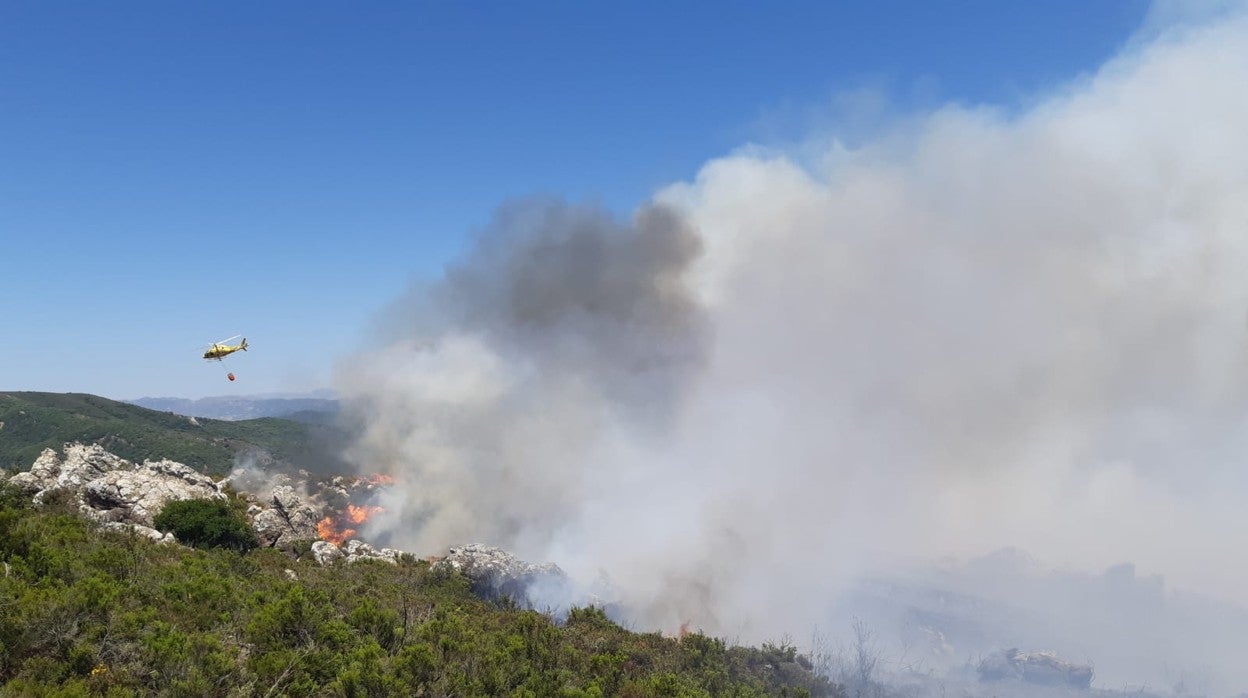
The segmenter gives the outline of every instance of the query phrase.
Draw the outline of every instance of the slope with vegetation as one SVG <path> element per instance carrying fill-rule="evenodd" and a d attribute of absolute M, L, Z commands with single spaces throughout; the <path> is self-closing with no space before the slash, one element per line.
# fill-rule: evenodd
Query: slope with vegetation
<path fill-rule="evenodd" d="M 205 550 L 158 544 L 129 534 L 101 531 L 75 514 L 68 502 L 35 509 L 17 491 L 0 485 L 0 695 L 345 696 L 685 696 L 840 695 L 836 687 L 812 674 L 809 664 L 789 647 L 739 648 L 697 633 L 678 639 L 628 632 L 595 608 L 574 609 L 563 623 L 505 603 L 487 603 L 471 593 L 468 580 L 448 568 L 407 557 L 396 565 L 370 561 L 321 567 L 305 553 L 297 559 L 276 550 L 233 545 L 215 548 L 212 535 L 198 540 Z M 206 531 L 229 530 L 230 506 L 217 511 L 169 510 L 167 522 Z"/>
<path fill-rule="evenodd" d="M 184 463 L 210 475 L 221 476 L 231 469 L 235 455 L 246 450 L 259 450 L 282 462 L 317 472 L 345 471 L 335 454 L 342 435 L 332 426 L 273 418 L 233 421 L 190 418 L 92 395 L 27 392 L 0 392 L 0 467 L 12 470 L 27 468 L 44 448 L 59 448 L 67 442 L 99 443 L 113 453 L 133 462 L 166 458 Z"/>

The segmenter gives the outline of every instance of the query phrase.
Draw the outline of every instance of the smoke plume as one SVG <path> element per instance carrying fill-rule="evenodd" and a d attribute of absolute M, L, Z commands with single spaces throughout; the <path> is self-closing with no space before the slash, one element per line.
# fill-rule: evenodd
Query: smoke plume
<path fill-rule="evenodd" d="M 1248 525 L 1248 330 L 1248 24 L 1242 11 L 1140 40 L 1094 73 L 1038 98 L 1022 111 L 948 105 L 851 148 L 822 137 L 800 153 L 749 149 L 706 164 L 694 180 L 664 188 L 628 222 L 591 207 L 541 200 L 504 207 L 470 253 L 438 280 L 415 289 L 386 314 L 395 334 L 342 369 L 340 392 L 363 433 L 352 454 L 363 469 L 394 472 L 400 483 L 376 532 L 420 555 L 472 540 L 501 545 L 528 559 L 555 561 L 586 585 L 606 574 L 642 626 L 673 630 L 683 622 L 745 640 L 773 637 L 821 623 L 858 579 L 948 556 L 968 558 L 1015 545 L 1051 566 L 1097 573 L 1128 561 L 1143 575 L 1164 574 L 1168 585 L 1248 603 L 1248 559 L 1239 554 Z"/>
<path fill-rule="evenodd" d="M 602 210 L 534 200 L 505 207 L 466 260 L 448 270 L 442 282 L 418 290 L 390 311 L 391 325 L 411 332 L 360 361 L 348 372 L 345 392 L 363 435 L 352 454 L 357 462 L 400 474 L 393 515 L 395 540 L 418 550 L 435 551 L 459 542 L 483 540 L 533 554 L 543 552 L 557 530 L 576 519 L 588 491 L 612 475 L 598 458 L 607 440 L 660 440 L 671 427 L 679 395 L 705 361 L 705 317 L 682 277 L 701 249 L 699 239 L 682 219 L 663 207 L 646 207 L 629 223 L 620 223 Z"/>

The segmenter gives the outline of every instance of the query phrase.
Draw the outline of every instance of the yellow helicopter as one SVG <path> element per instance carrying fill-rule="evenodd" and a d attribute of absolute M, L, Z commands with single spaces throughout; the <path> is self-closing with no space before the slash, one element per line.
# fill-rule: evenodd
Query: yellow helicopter
<path fill-rule="evenodd" d="M 226 357 L 238 351 L 246 351 L 248 347 L 246 338 L 242 338 L 242 341 L 236 345 L 231 345 L 228 343 L 242 335 L 235 335 L 235 336 L 210 345 L 203 355 L 203 359 L 221 361 Z M 232 372 L 227 374 L 227 377 L 231 382 L 235 380 L 235 376 Z"/>
<path fill-rule="evenodd" d="M 240 344 L 234 345 L 230 345 L 227 343 L 241 336 L 236 334 L 235 336 L 210 345 L 203 355 L 204 360 L 215 360 L 220 361 L 229 355 L 241 350 L 245 351 L 248 346 L 246 338 L 243 338 Z"/>

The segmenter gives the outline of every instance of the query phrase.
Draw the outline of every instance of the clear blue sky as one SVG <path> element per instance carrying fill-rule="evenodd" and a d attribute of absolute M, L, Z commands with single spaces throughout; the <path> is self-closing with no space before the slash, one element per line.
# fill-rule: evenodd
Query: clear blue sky
<path fill-rule="evenodd" d="M 116 398 L 300 391 L 326 386 L 331 363 L 359 345 L 373 316 L 415 278 L 435 276 L 504 200 L 538 193 L 599 202 L 626 214 L 662 185 L 693 176 L 704 162 L 746 143 L 800 135 L 804 119 L 846 91 L 872 85 L 887 91 L 896 109 L 918 109 L 944 102 L 1012 104 L 1097 66 L 1117 51 L 1144 19 L 1149 5 L 1139 0 L 770 2 L 278 2 L 76 2 L 1 0 L 0 5 L 0 365 L 0 389 L 92 392 Z M 245 331 L 255 349 L 230 363 L 241 380 L 228 384 L 222 369 L 198 359 L 204 343 Z"/>

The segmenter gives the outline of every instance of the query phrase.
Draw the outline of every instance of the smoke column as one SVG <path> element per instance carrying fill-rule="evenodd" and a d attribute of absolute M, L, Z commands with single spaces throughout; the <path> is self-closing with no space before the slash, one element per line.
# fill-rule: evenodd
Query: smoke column
<path fill-rule="evenodd" d="M 543 552 L 561 527 L 575 521 L 591 488 L 615 479 L 614 464 L 599 459 L 612 437 L 627 443 L 661 439 L 672 426 L 679 395 L 705 360 L 705 315 L 682 278 L 700 251 L 700 240 L 682 219 L 663 207 L 646 207 L 631 224 L 618 222 L 602 211 L 549 201 L 528 201 L 504 207 L 466 261 L 449 269 L 442 282 L 416 291 L 390 311 L 387 324 L 414 331 L 359 361 L 348 375 L 348 402 L 365 435 L 355 447 L 354 460 L 401 474 L 400 495 L 393 508 L 395 540 L 416 549 L 436 551 L 456 542 L 483 540 L 533 554 Z"/>
<path fill-rule="evenodd" d="M 339 383 L 348 411 L 363 432 L 351 455 L 363 470 L 389 469 L 401 479 L 378 530 L 394 544 L 424 555 L 472 540 L 501 545 L 528 559 L 555 561 L 588 586 L 604 572 L 644 626 L 672 630 L 682 621 L 748 641 L 806 630 L 859 576 L 947 556 L 970 557 L 1014 545 L 1052 566 L 1099 572 L 1124 561 L 1177 587 L 1248 603 L 1248 559 L 1241 554 L 1248 516 L 1248 145 L 1248 20 L 1232 11 L 1214 21 L 1151 34 L 1102 67 L 1017 111 L 948 105 L 851 148 L 823 137 L 799 152 L 744 151 L 707 163 L 692 181 L 668 186 L 627 221 L 586 206 L 539 200 L 505 206 L 468 255 L 386 312 L 392 336 L 342 367 Z"/>

